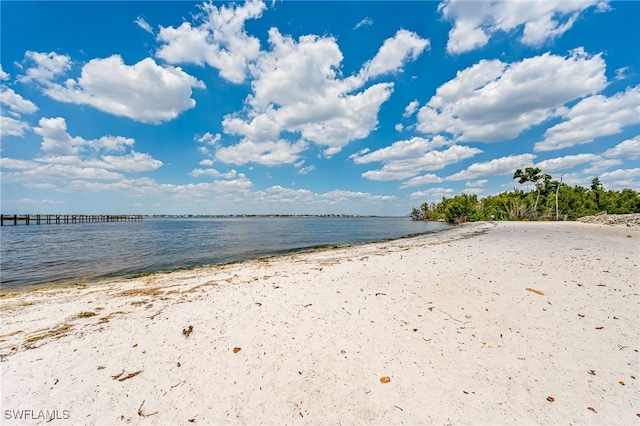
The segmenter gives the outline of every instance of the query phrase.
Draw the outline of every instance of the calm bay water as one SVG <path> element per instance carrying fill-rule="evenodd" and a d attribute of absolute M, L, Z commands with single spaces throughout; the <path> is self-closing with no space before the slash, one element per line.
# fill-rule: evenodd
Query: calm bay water
<path fill-rule="evenodd" d="M 355 244 L 393 239 L 447 229 L 449 225 L 441 223 L 412 221 L 408 218 L 335 218 L 305 217 L 293 218 L 243 217 L 239 218 L 151 218 L 136 222 L 125 222 L 3 226 L 0 233 L 0 282 L 3 289 L 45 284 L 86 282 L 112 277 L 129 276 L 151 272 L 234 261 L 278 254 L 301 249 L 327 245 Z"/>

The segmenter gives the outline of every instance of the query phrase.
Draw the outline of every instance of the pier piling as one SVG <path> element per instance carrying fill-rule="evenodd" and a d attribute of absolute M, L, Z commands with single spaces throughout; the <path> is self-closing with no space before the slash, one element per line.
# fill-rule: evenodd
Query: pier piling
<path fill-rule="evenodd" d="M 143 220 L 143 215 L 76 215 L 68 214 L 64 215 L 36 214 L 28 214 L 20 215 L 14 214 L 12 215 L 0 215 L 0 226 L 6 226 L 5 222 L 12 223 L 15 225 L 22 223 L 29 225 L 33 222 L 39 225 L 43 223 L 49 224 L 53 223 L 58 224 L 64 223 L 67 224 L 71 223 L 108 222 L 133 221 L 139 221 Z"/>

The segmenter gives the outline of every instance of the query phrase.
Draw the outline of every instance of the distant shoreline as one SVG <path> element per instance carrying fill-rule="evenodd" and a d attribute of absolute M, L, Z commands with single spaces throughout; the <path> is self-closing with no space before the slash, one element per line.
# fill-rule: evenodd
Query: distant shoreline
<path fill-rule="evenodd" d="M 323 218 L 323 217 L 332 218 L 409 218 L 408 215 L 393 216 L 385 215 L 369 215 L 347 214 L 101 214 L 79 213 L 12 213 L 10 214 L 1 214 L 5 217 L 11 217 L 16 215 L 21 216 L 29 215 L 34 216 L 38 215 L 45 216 L 141 216 L 147 218 L 232 218 L 237 217 L 266 218 L 278 217 L 291 218 L 300 217 Z"/>

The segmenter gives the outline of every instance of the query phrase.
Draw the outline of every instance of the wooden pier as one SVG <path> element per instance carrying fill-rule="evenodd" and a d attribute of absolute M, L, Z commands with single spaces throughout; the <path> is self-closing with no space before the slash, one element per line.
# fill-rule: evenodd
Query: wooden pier
<path fill-rule="evenodd" d="M 0 226 L 6 226 L 5 222 L 15 225 L 22 223 L 27 225 L 32 224 L 56 224 L 104 222 L 137 221 L 141 221 L 144 215 L 84 215 L 68 214 L 62 215 L 40 214 L 31 214 L 17 215 L 13 215 L 0 215 Z"/>

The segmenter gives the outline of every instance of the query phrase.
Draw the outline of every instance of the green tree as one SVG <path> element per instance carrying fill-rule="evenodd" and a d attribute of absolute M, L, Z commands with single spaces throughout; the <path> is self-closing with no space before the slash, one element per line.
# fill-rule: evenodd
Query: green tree
<path fill-rule="evenodd" d="M 424 216 L 423 216 L 421 211 L 417 208 L 413 207 L 412 212 L 410 214 L 411 219 L 415 221 L 424 220 L 425 220 Z"/>
<path fill-rule="evenodd" d="M 417 209 L 415 206 L 409 216 L 414 220 L 429 220 L 427 221 L 438 220 L 444 218 L 443 213 L 437 210 L 438 205 L 435 203 L 430 204 L 426 202 L 417 207 Z"/>
<path fill-rule="evenodd" d="M 627 188 L 618 193 L 616 205 L 616 209 L 615 213 L 619 214 L 640 213 L 640 193 L 631 189 Z"/>
<path fill-rule="evenodd" d="M 452 223 L 459 223 L 481 219 L 478 208 L 479 204 L 476 195 L 461 194 L 449 199 L 443 199 L 445 219 Z"/>
<path fill-rule="evenodd" d="M 592 180 L 590 188 L 591 190 L 590 194 L 592 197 L 598 210 L 603 210 L 603 208 L 601 199 L 603 198 L 603 186 L 600 181 L 598 177 L 596 177 Z"/>
<path fill-rule="evenodd" d="M 551 176 L 547 174 L 542 174 L 540 168 L 527 167 L 524 171 L 517 169 L 513 176 L 513 179 L 518 179 L 519 183 L 522 184 L 528 182 L 534 183 L 537 193 L 536 199 L 533 210 L 533 218 L 536 219 L 537 217 L 537 211 L 538 203 L 540 196 L 541 192 L 551 180 Z"/>
<path fill-rule="evenodd" d="M 571 187 L 562 182 L 562 174 L 559 181 L 552 179 L 551 175 L 543 174 L 539 168 L 528 168 L 524 170 L 518 169 L 514 174 L 514 179 L 519 179 L 520 183 L 533 182 L 536 187 L 536 191 L 515 190 L 486 197 L 479 201 L 476 195 L 461 194 L 451 198 L 444 198 L 438 203 L 424 203 L 418 208 L 414 208 L 410 216 L 415 220 L 446 220 L 456 223 L 494 218 L 498 220 L 521 220 L 537 218 L 540 212 L 540 219 L 553 219 L 555 209 L 555 219 L 574 220 L 580 217 L 594 214 L 603 210 L 613 214 L 640 213 L 640 192 L 630 189 L 623 189 L 622 191 L 606 190 L 597 178 L 593 179 L 589 188 L 578 186 Z"/>
<path fill-rule="evenodd" d="M 566 219 L 573 220 L 583 216 L 592 215 L 598 212 L 598 210 L 594 200 L 589 195 L 588 190 L 580 186 L 576 186 L 572 187 L 564 184 L 560 189 L 559 210 L 565 214 Z"/>

